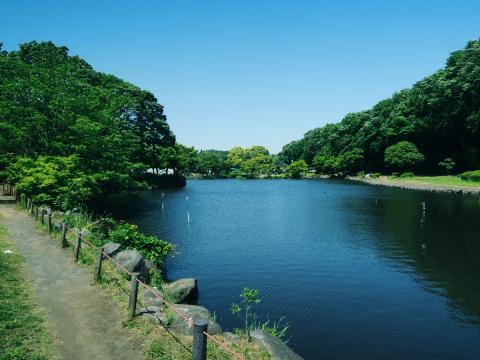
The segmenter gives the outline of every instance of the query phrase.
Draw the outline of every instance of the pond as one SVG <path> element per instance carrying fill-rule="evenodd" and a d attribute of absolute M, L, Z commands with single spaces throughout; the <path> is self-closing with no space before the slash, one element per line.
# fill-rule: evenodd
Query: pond
<path fill-rule="evenodd" d="M 230 313 L 231 303 L 239 301 L 239 295 L 244 287 L 259 289 L 261 301 L 254 309 L 260 320 L 284 320 L 289 326 L 289 345 L 306 359 L 426 359 L 479 359 L 480 349 L 480 202 L 478 197 L 433 193 L 371 186 L 355 182 L 332 180 L 190 180 L 185 189 L 145 192 L 118 214 L 124 218 L 139 225 L 144 232 L 160 237 L 177 245 L 177 253 L 167 261 L 168 277 L 173 280 L 184 277 L 197 277 L 199 286 L 199 303 L 215 313 L 220 324 L 227 330 L 241 326 L 240 320 Z"/>

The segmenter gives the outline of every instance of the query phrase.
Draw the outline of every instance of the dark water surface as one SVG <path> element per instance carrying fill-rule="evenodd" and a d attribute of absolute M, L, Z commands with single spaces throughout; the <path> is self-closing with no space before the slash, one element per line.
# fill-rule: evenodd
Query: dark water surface
<path fill-rule="evenodd" d="M 147 233 L 156 235 L 177 245 L 178 254 L 168 262 L 168 275 L 171 279 L 194 277 L 199 278 L 200 304 L 215 312 L 224 328 L 229 329 L 241 325 L 229 310 L 244 286 L 260 289 L 262 301 L 255 310 L 261 318 L 277 319 L 285 317 L 290 326 L 290 346 L 307 359 L 480 359 L 480 202 L 478 197 L 431 193 L 371 186 L 343 181 L 313 180 L 191 180 L 185 189 L 166 191 L 162 215 L 162 192 L 151 192 L 140 195 L 139 201 L 122 210 L 120 215 L 138 224 Z M 425 218 L 422 225 L 422 202 L 426 203 Z M 191 221 L 187 224 L 187 195 Z"/>

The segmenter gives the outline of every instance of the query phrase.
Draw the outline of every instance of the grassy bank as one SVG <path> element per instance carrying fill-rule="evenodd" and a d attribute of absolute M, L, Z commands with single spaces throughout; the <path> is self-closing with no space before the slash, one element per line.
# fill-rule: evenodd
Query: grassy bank
<path fill-rule="evenodd" d="M 381 176 L 377 178 L 364 178 L 356 177 L 350 179 L 362 181 L 369 184 L 376 185 L 418 190 L 452 193 L 459 193 L 475 195 L 480 193 L 480 181 L 465 180 L 455 176 L 421 176 L 403 177 Z"/>
<path fill-rule="evenodd" d="M 388 181 L 392 181 L 410 183 L 424 184 L 428 185 L 449 186 L 460 186 L 471 187 L 480 186 L 480 182 L 476 181 L 464 180 L 459 177 L 455 176 L 416 176 L 404 178 L 388 176 L 389 177 L 385 177 Z"/>
<path fill-rule="evenodd" d="M 45 316 L 36 303 L 32 286 L 32 282 L 26 269 L 24 259 L 13 245 L 4 227 L 0 223 L 0 343 L 0 360 L 24 360 L 29 359 L 36 360 L 59 359 L 54 344 L 54 338 L 47 325 Z M 6 254 L 7 249 L 14 253 Z"/>

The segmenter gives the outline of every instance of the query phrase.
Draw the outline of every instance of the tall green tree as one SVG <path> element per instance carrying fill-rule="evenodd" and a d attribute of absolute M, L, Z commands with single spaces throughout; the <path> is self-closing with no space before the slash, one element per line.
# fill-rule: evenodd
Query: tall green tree
<path fill-rule="evenodd" d="M 387 167 L 393 170 L 400 170 L 404 171 L 413 170 L 419 166 L 424 160 L 424 156 L 419 152 L 415 144 L 411 143 L 407 141 L 401 141 L 394 145 L 388 147 L 385 151 L 385 163 Z"/>

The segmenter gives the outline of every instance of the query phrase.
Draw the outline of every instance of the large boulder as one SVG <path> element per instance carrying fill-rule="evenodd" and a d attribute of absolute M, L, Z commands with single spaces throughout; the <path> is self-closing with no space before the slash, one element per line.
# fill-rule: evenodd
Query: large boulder
<path fill-rule="evenodd" d="M 294 352 L 280 339 L 264 332 L 260 330 L 255 330 L 250 332 L 250 336 L 252 340 L 252 342 L 266 349 L 270 356 L 272 360 L 303 360 L 303 358 Z"/>
<path fill-rule="evenodd" d="M 103 245 L 102 250 L 105 254 L 111 257 L 115 256 L 121 249 L 121 244 L 115 243 L 105 243 L 107 244 Z"/>
<path fill-rule="evenodd" d="M 173 298 L 174 298 L 176 303 L 194 303 L 198 296 L 197 280 L 193 278 L 185 278 L 166 284 L 162 286 L 164 292 L 169 294 Z"/>
<path fill-rule="evenodd" d="M 173 320 L 170 324 L 166 324 L 172 332 L 182 335 L 191 336 L 193 335 L 193 326 L 189 326 L 191 325 L 175 312 L 177 311 L 194 321 L 202 319 L 209 321 L 208 322 L 207 332 L 212 335 L 223 333 L 219 325 L 212 317 L 211 313 L 205 308 L 200 306 L 183 304 L 178 305 L 174 305 L 176 311 L 171 310 L 170 311 L 173 316 Z"/>
<path fill-rule="evenodd" d="M 163 305 L 164 304 L 162 300 L 161 300 L 151 292 L 149 291 L 145 291 L 144 294 L 144 303 L 148 306 L 155 306 L 159 307 Z M 164 297 L 163 293 L 159 290 L 155 289 L 154 291 L 162 298 L 164 298 Z"/>
<path fill-rule="evenodd" d="M 137 272 L 140 274 L 139 277 L 142 281 L 148 281 L 149 273 L 145 263 L 145 260 L 142 255 L 138 252 L 134 250 L 123 250 L 114 256 L 114 260 L 120 264 L 124 268 L 131 272 Z"/>

